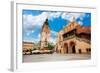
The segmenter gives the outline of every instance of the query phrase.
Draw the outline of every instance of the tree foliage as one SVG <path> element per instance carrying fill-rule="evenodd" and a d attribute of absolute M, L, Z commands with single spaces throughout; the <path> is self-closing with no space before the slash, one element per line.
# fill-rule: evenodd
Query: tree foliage
<path fill-rule="evenodd" d="M 48 48 L 49 50 L 53 50 L 54 49 L 54 45 L 52 43 L 48 43 Z"/>

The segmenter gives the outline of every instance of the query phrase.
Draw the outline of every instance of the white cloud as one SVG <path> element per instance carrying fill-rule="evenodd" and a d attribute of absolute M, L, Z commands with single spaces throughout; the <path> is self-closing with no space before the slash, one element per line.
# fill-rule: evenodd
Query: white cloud
<path fill-rule="evenodd" d="M 38 38 L 40 38 L 40 34 L 38 34 Z"/>
<path fill-rule="evenodd" d="M 87 18 L 88 17 L 91 15 L 87 14 Z"/>
<path fill-rule="evenodd" d="M 42 13 L 36 16 L 24 14 L 23 17 L 23 23 L 25 26 L 23 27 L 27 28 L 31 26 L 33 26 L 33 27 L 37 25 L 40 26 L 44 23 L 47 17 L 48 17 L 49 20 L 53 20 L 54 18 L 58 18 L 60 16 L 64 19 L 69 21 L 73 21 L 73 16 L 75 19 L 80 18 L 82 21 L 83 19 L 83 18 L 85 15 L 85 13 L 77 13 L 63 12 L 42 12 Z"/>
<path fill-rule="evenodd" d="M 22 41 L 29 42 L 37 43 L 41 40 L 37 39 L 31 38 L 33 39 L 25 39 Z"/>
<path fill-rule="evenodd" d="M 30 32 L 34 33 L 36 31 L 33 30 Z"/>
<path fill-rule="evenodd" d="M 29 14 L 24 14 L 23 17 L 23 26 L 25 30 L 30 29 L 28 30 L 32 30 L 36 27 L 34 26 L 42 26 L 46 19 L 47 17 L 49 20 L 53 20 L 53 18 L 58 18 L 61 14 L 61 12 L 42 12 L 42 13 L 36 16 L 34 16 L 31 14 L 27 15 Z"/>
<path fill-rule="evenodd" d="M 31 34 L 28 32 L 26 32 L 26 35 L 29 36 Z"/>
<path fill-rule="evenodd" d="M 69 20 L 70 15 L 68 15 L 69 13 L 68 12 L 64 13 L 66 12 L 62 13 L 61 17 L 64 19 Z"/>
<path fill-rule="evenodd" d="M 50 31 L 51 33 L 56 35 L 57 33 L 58 32 L 52 30 Z"/>
<path fill-rule="evenodd" d="M 83 19 L 83 17 L 80 17 L 81 22 Z"/>
<path fill-rule="evenodd" d="M 23 26 L 24 34 L 26 34 L 26 36 L 30 36 L 33 32 L 34 33 L 36 28 L 39 29 L 40 27 L 41 26 L 42 26 L 45 21 L 47 17 L 47 13 L 45 12 L 41 13 L 41 14 L 36 16 L 24 14 L 23 17 Z M 38 38 L 40 38 L 39 36 Z M 36 40 L 35 38 L 34 40 Z"/>
<path fill-rule="evenodd" d="M 45 12 L 43 12 L 39 15 L 34 17 L 33 24 L 34 25 L 42 25 L 45 21 L 47 17 L 47 13 Z"/>
<path fill-rule="evenodd" d="M 51 32 L 50 37 L 55 38 L 57 37 L 57 32 L 52 30 L 49 32 Z"/>
<path fill-rule="evenodd" d="M 83 22 L 82 21 L 78 21 L 78 24 L 83 25 Z"/>
<path fill-rule="evenodd" d="M 27 39 L 25 39 L 22 41 L 29 42 L 34 42 L 34 41 L 30 39 L 31 40 Z"/>
<path fill-rule="evenodd" d="M 56 44 L 56 38 L 50 37 L 49 42 L 54 43 L 52 44 Z"/>
<path fill-rule="evenodd" d="M 61 17 L 66 20 L 71 21 L 73 21 L 73 18 L 78 19 L 76 18 L 81 18 L 81 19 L 86 15 L 83 13 L 71 13 L 65 12 L 67 13 L 62 13 L 62 16 Z"/>
<path fill-rule="evenodd" d="M 51 31 L 51 32 L 49 40 L 51 43 L 56 44 L 57 34 L 57 32 L 52 30 Z"/>
<path fill-rule="evenodd" d="M 41 39 L 33 39 L 34 43 L 38 43 L 40 40 Z"/>
<path fill-rule="evenodd" d="M 58 18 L 61 14 L 63 12 L 48 12 L 48 18 L 49 20 L 53 20 L 54 18 Z"/>
<path fill-rule="evenodd" d="M 41 14 L 36 16 L 30 15 L 28 15 L 24 14 L 23 17 L 23 23 L 27 28 L 28 24 L 30 26 L 34 25 L 33 26 L 37 25 L 41 26 L 43 24 L 47 17 L 47 13 L 46 12 L 42 12 Z"/>

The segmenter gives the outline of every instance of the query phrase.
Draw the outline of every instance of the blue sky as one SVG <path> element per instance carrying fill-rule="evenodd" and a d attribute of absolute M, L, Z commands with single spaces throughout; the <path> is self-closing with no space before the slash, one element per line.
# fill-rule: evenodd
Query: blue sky
<path fill-rule="evenodd" d="M 22 12 L 23 18 L 22 16 L 23 22 L 23 28 L 22 26 L 23 30 L 23 41 L 29 41 L 36 42 L 40 41 L 40 35 L 41 37 L 40 31 L 41 33 L 41 28 L 46 19 L 48 19 L 49 27 L 51 31 L 50 39 L 50 43 L 51 42 L 55 43 L 56 42 L 57 32 L 59 32 L 63 27 L 64 26 L 68 25 L 69 22 L 73 21 L 73 17 L 76 19 L 74 20 L 80 24 L 80 25 L 85 26 L 91 26 L 91 13 L 74 12 L 66 12 L 68 11 L 64 12 L 60 11 L 61 12 L 57 11 L 47 11 L 31 10 L 23 10 Z"/>

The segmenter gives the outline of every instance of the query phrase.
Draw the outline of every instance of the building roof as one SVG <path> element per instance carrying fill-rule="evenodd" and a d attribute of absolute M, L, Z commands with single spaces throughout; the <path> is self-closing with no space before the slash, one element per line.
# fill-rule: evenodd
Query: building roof
<path fill-rule="evenodd" d="M 90 34 L 91 32 L 91 26 L 81 26 L 75 29 L 78 29 L 76 30 L 77 34 L 84 33 Z"/>
<path fill-rule="evenodd" d="M 41 32 L 46 31 L 46 32 L 50 32 L 48 21 L 48 20 L 47 18 L 42 27 L 42 28 Z"/>
<path fill-rule="evenodd" d="M 83 33 L 90 34 L 91 32 L 91 26 L 82 26 L 75 21 L 71 22 L 68 24 L 68 25 L 63 28 L 63 31 L 67 33 L 68 32 L 72 31 L 72 30 L 76 29 L 76 33 L 78 34 Z M 59 33 L 62 31 L 61 29 Z"/>
<path fill-rule="evenodd" d="M 66 26 L 62 29 L 67 31 L 65 32 L 68 32 L 74 29 L 79 26 L 81 25 L 74 21 L 72 22 L 71 22 Z"/>
<path fill-rule="evenodd" d="M 42 27 L 43 29 L 46 24 L 48 27 L 48 19 L 46 19 Z"/>
<path fill-rule="evenodd" d="M 23 44 L 35 44 L 32 42 L 23 42 Z"/>

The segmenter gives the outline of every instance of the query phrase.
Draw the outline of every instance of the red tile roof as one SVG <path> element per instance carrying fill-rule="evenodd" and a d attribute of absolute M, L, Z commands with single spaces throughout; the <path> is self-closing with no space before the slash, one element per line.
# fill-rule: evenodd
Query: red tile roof
<path fill-rule="evenodd" d="M 75 31 L 79 34 L 82 33 L 85 33 L 90 34 L 91 32 L 91 26 L 81 26 L 75 29 L 78 29 Z"/>

